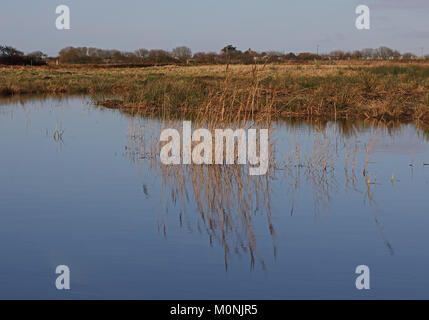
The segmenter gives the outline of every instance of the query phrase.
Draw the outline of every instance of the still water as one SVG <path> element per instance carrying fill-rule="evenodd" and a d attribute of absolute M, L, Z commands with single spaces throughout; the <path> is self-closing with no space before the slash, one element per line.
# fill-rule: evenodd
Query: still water
<path fill-rule="evenodd" d="M 238 166 L 165 166 L 160 163 L 157 142 L 161 129 L 170 123 L 95 107 L 84 97 L 0 101 L 0 298 L 98 299 L 103 298 L 174 299 L 403 298 L 429 298 L 429 164 L 429 135 L 411 124 L 385 126 L 375 123 L 319 123 L 280 121 L 270 126 L 271 153 L 269 175 L 249 177 L 246 168 Z M 55 267 L 66 264 L 71 270 L 71 291 L 58 291 L 55 286 Z M 356 290 L 357 265 L 367 265 L 370 269 L 370 290 Z"/>

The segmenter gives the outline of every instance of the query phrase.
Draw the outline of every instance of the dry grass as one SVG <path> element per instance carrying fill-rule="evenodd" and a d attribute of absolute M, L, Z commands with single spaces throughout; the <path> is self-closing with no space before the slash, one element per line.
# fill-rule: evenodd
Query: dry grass
<path fill-rule="evenodd" d="M 337 64 L 275 65 L 253 66 L 241 65 L 219 66 L 171 66 L 140 68 L 94 68 L 4 67 L 0 68 L 0 95 L 33 94 L 91 94 L 96 103 L 107 107 L 121 109 L 127 112 L 174 117 L 192 117 L 215 121 L 246 120 L 269 120 L 282 117 L 354 119 L 405 120 L 429 123 L 429 65 L 424 63 L 412 64 L 402 64 L 385 62 L 360 64 L 352 62 Z"/>

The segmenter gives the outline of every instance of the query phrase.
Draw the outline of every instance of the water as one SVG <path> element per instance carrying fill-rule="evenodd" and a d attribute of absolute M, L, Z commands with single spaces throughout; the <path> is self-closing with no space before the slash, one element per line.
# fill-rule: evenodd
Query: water
<path fill-rule="evenodd" d="M 75 299 L 80 298 L 201 299 L 376 298 L 429 298 L 429 257 L 427 247 L 429 240 L 429 165 L 429 142 L 427 134 L 410 124 L 384 126 L 367 123 L 328 123 L 278 122 L 271 127 L 272 159 L 269 176 L 252 177 L 240 166 L 200 166 L 167 168 L 160 164 L 154 143 L 166 123 L 96 107 L 80 96 L 64 99 L 5 101 L 0 102 L 0 298 L 46 298 Z M 55 267 L 66 264 L 71 269 L 71 291 L 58 291 L 55 286 Z M 371 289 L 360 291 L 355 288 L 355 267 L 366 264 L 370 269 Z M 53 138 L 55 129 L 63 131 L 62 137 Z"/>

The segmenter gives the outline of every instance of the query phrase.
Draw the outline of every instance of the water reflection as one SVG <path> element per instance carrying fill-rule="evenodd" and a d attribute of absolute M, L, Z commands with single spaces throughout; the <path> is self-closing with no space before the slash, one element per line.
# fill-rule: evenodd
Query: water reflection
<path fill-rule="evenodd" d="M 371 210 L 375 223 L 390 254 L 394 253 L 380 219 L 377 215 L 378 210 L 375 189 L 388 183 L 395 184 L 394 174 L 390 178 L 378 176 L 377 163 L 372 160 L 372 156 L 386 136 L 393 138 L 401 134 L 403 126 L 398 123 L 388 123 L 369 121 L 355 122 L 299 121 L 281 121 L 270 124 L 270 155 L 268 175 L 259 177 L 249 176 L 246 166 L 234 165 L 163 165 L 159 159 L 160 146 L 158 136 L 163 128 L 180 128 L 181 122 L 172 120 L 157 122 L 134 115 L 128 119 L 128 143 L 125 147 L 126 155 L 135 163 L 148 164 L 152 172 L 156 172 L 162 182 L 162 205 L 163 211 L 159 219 L 159 229 L 165 236 L 167 232 L 165 217 L 171 211 L 178 215 L 179 226 L 191 232 L 195 231 L 207 233 L 211 246 L 215 240 L 224 248 L 225 268 L 228 268 L 228 259 L 233 254 L 248 255 L 252 269 L 257 261 L 265 269 L 264 259 L 259 254 L 254 219 L 258 216 L 265 216 L 265 225 L 262 230 L 271 237 L 274 259 L 276 255 L 276 230 L 272 217 L 272 194 L 280 195 L 282 208 L 287 210 L 291 216 L 296 213 L 296 206 L 304 193 L 306 201 L 312 198 L 314 215 L 327 215 L 330 203 L 344 191 L 362 196 L 362 203 Z M 148 190 L 145 184 L 142 190 L 147 197 Z M 198 217 L 195 222 L 194 211 L 198 212 Z M 204 124 L 195 124 L 195 127 L 204 127 Z M 262 126 L 249 123 L 245 126 Z"/>
<path fill-rule="evenodd" d="M 165 220 L 165 215 L 174 208 L 178 214 L 180 227 L 185 227 L 190 231 L 207 232 L 211 246 L 215 241 L 220 242 L 224 250 L 225 268 L 228 269 L 228 258 L 232 253 L 249 255 L 251 268 L 257 260 L 264 269 L 264 261 L 258 255 L 254 225 L 254 215 L 258 214 L 264 216 L 266 220 L 266 228 L 273 239 L 273 250 L 275 255 L 274 229 L 271 219 L 270 204 L 271 182 L 275 177 L 272 164 L 266 176 L 250 176 L 247 166 L 237 165 L 162 165 L 159 159 L 159 143 L 158 138 L 160 127 L 155 128 L 145 119 L 132 118 L 129 127 L 129 141 L 125 149 L 128 156 L 135 162 L 142 160 L 147 160 L 152 171 L 157 173 L 161 178 L 162 184 L 162 204 L 163 212 L 160 216 L 159 229 L 166 235 L 167 230 Z M 199 218 L 196 222 L 192 223 L 194 209 L 198 213 Z M 180 128 L 180 122 L 161 125 Z M 143 185 L 143 192 L 148 195 L 147 185 Z M 193 209 L 188 210 L 191 205 Z"/>
<path fill-rule="evenodd" d="M 276 258 L 276 230 L 272 217 L 272 195 L 277 194 L 281 199 L 281 207 L 292 216 L 296 214 L 297 206 L 305 195 L 305 202 L 311 199 L 314 215 L 328 215 L 331 202 L 344 192 L 361 195 L 363 205 L 371 210 L 376 225 L 389 252 L 393 254 L 393 247 L 387 239 L 382 223 L 377 215 L 378 209 L 375 190 L 389 182 L 393 188 L 399 180 L 394 171 L 389 179 L 378 177 L 377 163 L 371 160 L 374 152 L 398 152 L 411 155 L 410 164 L 410 177 L 414 175 L 414 154 L 427 146 L 416 141 L 429 141 L 429 135 L 424 124 L 417 123 L 416 137 L 411 137 L 410 142 L 400 145 L 387 142 L 386 137 L 392 140 L 403 135 L 411 125 L 392 121 L 387 122 L 375 120 L 349 121 L 332 121 L 308 119 L 285 119 L 267 124 L 246 122 L 224 124 L 220 127 L 270 128 L 269 171 L 265 176 L 249 176 L 247 166 L 239 165 L 162 165 L 159 156 L 160 149 L 159 136 L 163 128 L 181 128 L 182 121 L 175 119 L 146 118 L 138 114 L 114 111 L 126 115 L 128 131 L 125 155 L 135 164 L 149 166 L 151 172 L 160 178 L 162 188 L 158 229 L 162 234 L 167 235 L 167 214 L 177 214 L 180 227 L 192 232 L 206 233 L 212 246 L 217 242 L 223 247 L 226 270 L 231 255 L 245 255 L 249 257 L 250 265 L 253 269 L 257 261 L 264 270 L 265 262 L 258 249 L 254 217 L 263 217 L 264 227 L 258 222 L 258 228 L 271 237 L 273 257 Z M 33 111 L 35 102 L 43 107 L 46 97 L 11 96 L 1 99 L 0 103 L 9 107 L 1 110 L 13 116 L 14 105 L 25 109 L 28 103 Z M 64 142 L 62 124 L 57 122 L 54 130 L 46 128 L 46 137 L 51 136 L 56 145 L 56 150 L 62 150 Z M 49 100 L 58 105 L 74 101 L 76 97 L 59 97 Z M 149 190 L 148 185 L 142 184 L 142 191 L 146 198 L 158 190 Z M 83 108 L 99 108 L 88 104 L 84 97 L 80 97 Z M 215 124 L 196 122 L 195 127 L 209 127 Z M 423 168 L 429 164 L 423 161 Z"/>
<path fill-rule="evenodd" d="M 96 107 L 80 98 L 21 101 L 0 106 L 0 149 L 2 153 L 0 171 L 1 241 L 10 245 L 0 247 L 0 254 L 6 258 L 0 267 L 2 297 L 61 297 L 46 275 L 59 264 L 71 264 L 76 297 L 139 298 L 153 298 L 295 298 L 360 297 L 353 285 L 354 267 L 359 264 L 370 265 L 380 291 L 371 290 L 370 297 L 428 297 L 426 272 L 429 262 L 426 252 L 428 217 L 427 188 L 429 184 L 429 152 L 427 135 L 420 125 L 368 121 L 352 122 L 341 121 L 283 120 L 271 123 L 269 173 L 265 176 L 250 176 L 246 166 L 163 166 L 159 160 L 159 134 L 164 127 L 181 127 L 181 121 L 142 117 Z M 62 139 L 53 139 L 56 128 L 64 131 Z M 17 285 L 32 291 L 25 293 L 16 290 Z M 193 128 L 209 126 L 194 123 Z"/>

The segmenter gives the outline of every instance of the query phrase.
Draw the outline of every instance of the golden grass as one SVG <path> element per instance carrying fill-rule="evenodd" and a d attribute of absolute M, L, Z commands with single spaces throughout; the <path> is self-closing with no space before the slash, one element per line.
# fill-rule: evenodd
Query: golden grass
<path fill-rule="evenodd" d="M 387 62 L 359 63 L 353 61 L 334 64 L 305 64 L 263 65 L 253 66 L 249 65 L 171 66 L 140 68 L 42 67 L 0 67 L 0 95 L 7 96 L 22 94 L 90 94 L 96 104 L 133 113 L 138 112 L 150 115 L 160 115 L 172 117 L 196 117 L 201 119 L 217 121 L 243 120 L 269 120 L 283 117 L 352 119 L 407 120 L 429 123 L 429 64 L 421 63 L 394 63 Z"/>

